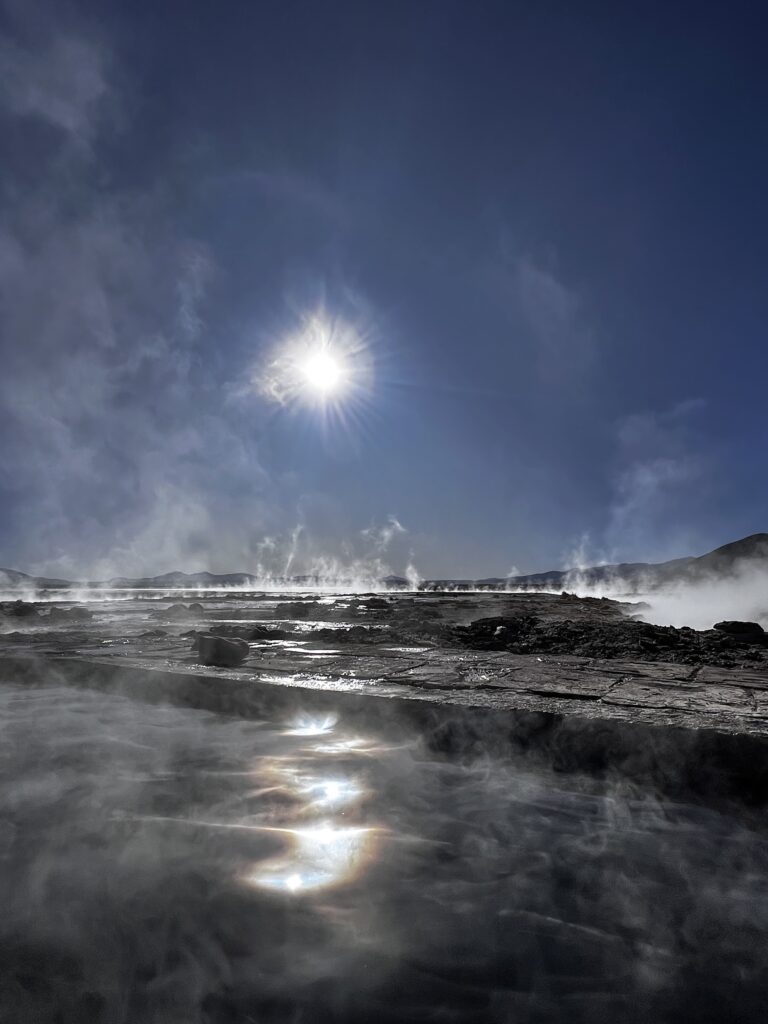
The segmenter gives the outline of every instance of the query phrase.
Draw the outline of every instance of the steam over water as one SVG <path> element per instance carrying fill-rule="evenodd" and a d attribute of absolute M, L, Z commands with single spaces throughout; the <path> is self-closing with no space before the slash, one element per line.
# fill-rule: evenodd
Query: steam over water
<path fill-rule="evenodd" d="M 331 715 L 253 722 L 55 686 L 34 689 L 9 684 L 0 689 L 2 784 L 0 791 L 0 1020 L 90 1024 L 417 1021 L 464 1022 L 764 1020 L 768 987 L 768 851 L 765 838 L 729 812 L 664 802 L 626 786 L 532 769 L 521 756 L 448 760 L 430 751 L 406 724 L 387 736 L 355 729 Z"/>

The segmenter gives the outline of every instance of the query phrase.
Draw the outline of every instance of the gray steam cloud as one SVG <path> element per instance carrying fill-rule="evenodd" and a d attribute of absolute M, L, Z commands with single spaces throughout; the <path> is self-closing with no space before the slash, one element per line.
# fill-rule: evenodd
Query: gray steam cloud
<path fill-rule="evenodd" d="M 693 506 L 706 500 L 715 460 L 704 453 L 698 437 L 696 419 L 706 408 L 702 400 L 692 399 L 657 413 L 645 412 L 626 417 L 617 426 L 617 454 L 614 493 L 601 543 L 585 532 L 563 557 L 562 566 L 570 571 L 563 585 L 580 596 L 606 597 L 648 604 L 639 616 L 657 624 L 709 629 L 720 619 L 756 620 L 768 629 L 768 566 L 761 560 L 737 560 L 726 574 L 712 573 L 699 579 L 672 581 L 660 586 L 650 573 L 625 579 L 618 570 L 611 581 L 596 583 L 584 572 L 592 566 L 611 565 L 632 560 L 656 562 L 707 552 L 707 540 L 691 527 Z M 662 524 L 677 523 L 673 530 Z"/>
<path fill-rule="evenodd" d="M 688 399 L 660 412 L 643 412 L 625 417 L 617 426 L 617 472 L 614 497 L 605 533 L 606 561 L 628 560 L 627 553 L 651 552 L 655 560 L 671 559 L 690 552 L 703 553 L 705 546 L 703 538 L 692 530 L 692 502 L 700 503 L 706 495 L 706 480 L 713 467 L 712 460 L 707 458 L 697 432 L 697 419 L 705 410 L 705 403 L 699 399 Z M 677 524 L 670 530 L 669 523 Z"/>
<path fill-rule="evenodd" d="M 115 566 L 139 571 L 153 547 L 160 560 L 197 553 L 214 514 L 203 498 L 201 454 L 214 452 L 232 467 L 232 439 L 220 422 L 195 414 L 192 395 L 200 369 L 201 305 L 211 270 L 205 251 L 192 241 L 176 239 L 162 196 L 120 194 L 100 188 L 98 147 L 108 130 L 103 113 L 118 102 L 108 77 L 109 55 L 100 43 L 70 36 L 42 38 L 37 35 L 23 44 L 3 42 L 11 70 L 0 93 L 4 123 L 22 151 L 3 177 L 3 200 L 7 215 L 0 236 L 0 281 L 5 372 L 0 383 L 0 408 L 6 437 L 0 468 L 3 489 L 14 496 L 20 520 L 11 524 L 8 554 L 25 565 L 68 571 L 81 568 L 97 574 Z M 27 177 L 23 169 L 38 146 L 48 172 Z M 254 454 L 237 451 L 235 456 L 255 467 Z"/>
<path fill-rule="evenodd" d="M 563 585 L 568 591 L 584 597 L 604 597 L 636 603 L 640 602 L 647 606 L 637 613 L 639 618 L 659 625 L 686 626 L 702 630 L 711 629 L 716 622 L 729 619 L 758 622 L 768 631 L 768 567 L 763 563 L 745 560 L 736 563 L 730 573 L 724 576 L 712 574 L 696 581 L 671 582 L 662 586 L 654 585 L 650 579 L 625 581 L 618 574 L 616 579 L 606 583 L 593 583 L 586 578 L 581 568 L 574 568 L 568 575 Z"/>
<path fill-rule="evenodd" d="M 0 232 L 0 335 L 4 371 L 0 379 L 0 502 L 3 512 L 0 564 L 49 575 L 95 578 L 156 573 L 172 569 L 248 570 L 310 572 L 329 567 L 369 577 L 381 571 L 384 547 L 370 542 L 354 524 L 342 535 L 312 516 L 329 498 L 304 494 L 295 480 L 265 468 L 257 443 L 268 416 L 253 393 L 245 395 L 238 380 L 249 368 L 223 365 L 218 353 L 217 324 L 206 319 L 218 272 L 211 254 L 198 240 L 180 235 L 168 189 L 157 182 L 140 190 L 116 185 L 102 156 L 127 121 L 127 108 L 113 56 L 104 40 L 59 24 L 54 10 L 37 19 L 15 6 L 8 9 L 10 30 L 0 43 L 5 73 L 0 88 L 0 129 L 13 144 L 1 178 L 3 216 Z M 362 564 L 372 552 L 375 564 Z"/>

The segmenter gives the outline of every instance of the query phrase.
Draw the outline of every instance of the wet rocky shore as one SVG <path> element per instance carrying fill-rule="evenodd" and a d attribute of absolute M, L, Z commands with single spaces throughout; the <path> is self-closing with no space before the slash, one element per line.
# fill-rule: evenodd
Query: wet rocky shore
<path fill-rule="evenodd" d="M 421 700 L 454 706 L 578 716 L 584 719 L 714 730 L 726 733 L 768 735 L 768 642 L 758 624 L 723 622 L 706 631 L 655 625 L 642 620 L 645 605 L 551 593 L 281 594 L 230 592 L 138 592 L 84 595 L 80 602 L 8 600 L 0 605 L 0 656 L 117 663 L 254 684 Z"/>

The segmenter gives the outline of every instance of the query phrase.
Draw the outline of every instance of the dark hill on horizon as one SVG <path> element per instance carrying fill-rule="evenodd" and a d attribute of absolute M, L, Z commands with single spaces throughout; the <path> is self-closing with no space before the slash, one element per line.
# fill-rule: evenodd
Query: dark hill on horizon
<path fill-rule="evenodd" d="M 624 583 L 636 588 L 654 588 L 675 583 L 691 583 L 714 577 L 729 577 L 737 574 L 747 566 L 763 565 L 768 571 L 768 533 L 758 533 L 727 544 L 703 555 L 679 558 L 659 563 L 622 563 L 596 566 L 583 569 L 571 569 L 509 577 L 502 580 L 479 580 L 477 584 L 504 584 L 508 586 L 529 586 L 539 584 L 551 586 L 572 584 L 588 585 Z"/>

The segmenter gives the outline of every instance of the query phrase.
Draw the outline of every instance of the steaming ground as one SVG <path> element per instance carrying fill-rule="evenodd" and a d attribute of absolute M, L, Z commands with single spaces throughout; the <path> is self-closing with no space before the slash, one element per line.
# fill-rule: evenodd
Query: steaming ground
<path fill-rule="evenodd" d="M 253 722 L 71 689 L 51 681 L 41 689 L 9 683 L 1 688 L 0 882 L 4 912 L 0 921 L 0 1017 L 3 1021 L 221 1024 L 233 1022 L 488 1021 L 764 1021 L 768 980 L 768 846 L 764 835 L 748 827 L 736 806 L 715 811 L 660 799 L 618 781 L 611 787 L 583 775 L 559 776 L 514 757 L 441 758 L 403 721 L 385 735 L 352 727 L 331 715 Z"/>
<path fill-rule="evenodd" d="M 662 625 L 683 626 L 688 625 L 695 629 L 708 629 L 717 621 L 724 619 L 756 621 L 768 631 L 768 575 L 761 572 L 754 572 L 735 579 L 704 582 L 697 585 L 670 587 L 633 597 L 648 604 L 648 610 L 642 613 L 644 620 Z"/>
<path fill-rule="evenodd" d="M 570 570 L 562 575 L 561 583 L 564 588 L 583 597 L 605 597 L 618 600 L 643 601 L 647 606 L 641 613 L 644 619 L 655 624 L 708 629 L 721 619 L 756 621 L 768 629 L 768 534 L 755 534 L 723 546 L 704 555 L 655 565 L 609 566 Z"/>
<path fill-rule="evenodd" d="M 728 619 L 756 621 L 768 631 L 768 572 L 761 568 L 745 570 L 733 577 L 706 579 L 693 583 L 682 582 L 661 587 L 629 589 L 621 583 L 593 585 L 582 581 L 577 574 L 568 583 L 568 590 L 580 597 L 605 598 L 612 600 L 641 603 L 645 606 L 637 613 L 643 620 L 655 624 L 679 627 L 688 626 L 698 630 L 710 629 L 715 622 Z"/>

